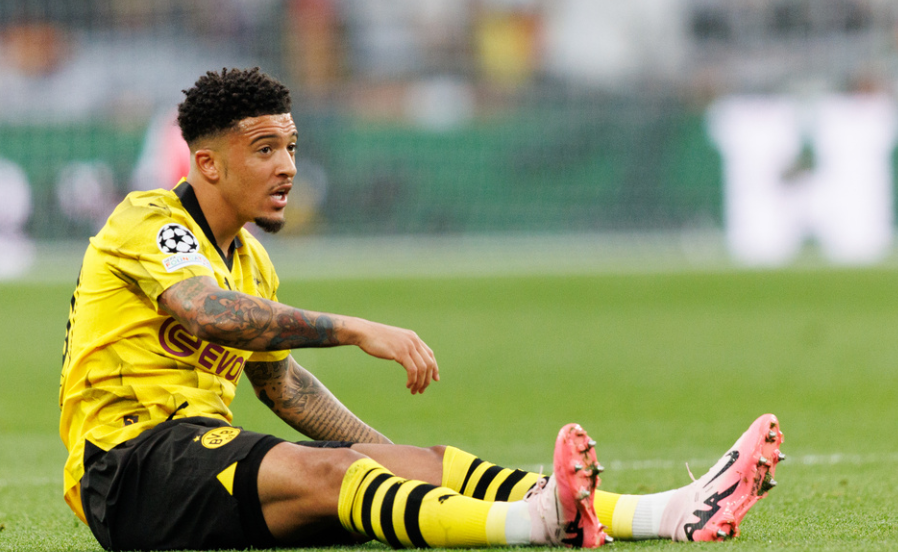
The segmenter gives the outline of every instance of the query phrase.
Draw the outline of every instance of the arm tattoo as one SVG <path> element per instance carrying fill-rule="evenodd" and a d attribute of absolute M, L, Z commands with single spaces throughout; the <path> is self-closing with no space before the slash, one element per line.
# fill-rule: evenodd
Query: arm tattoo
<path fill-rule="evenodd" d="M 334 397 L 332 393 L 310 373 L 295 362 L 291 356 L 282 362 L 272 362 L 248 363 L 245 369 L 254 386 L 259 399 L 290 425 L 310 438 L 318 440 L 339 440 L 355 442 L 382 443 L 390 443 L 388 439 L 363 422 Z"/>
<path fill-rule="evenodd" d="M 174 285 L 163 294 L 162 304 L 197 334 L 221 345 L 252 350 L 279 350 L 306 347 L 326 347 L 341 344 L 336 336 L 340 326 L 331 315 L 310 312 L 239 292 L 221 289 L 216 286 L 210 285 L 207 278 L 198 277 L 189 279 Z"/>
<path fill-rule="evenodd" d="M 204 298 L 203 303 L 205 315 L 202 319 L 206 330 L 212 332 L 216 331 L 224 336 L 228 341 L 239 342 L 246 340 L 263 333 L 270 325 L 272 314 L 271 310 L 252 296 L 222 290 L 221 292 L 207 294 Z"/>
<path fill-rule="evenodd" d="M 276 326 L 280 329 L 279 334 L 272 339 L 273 348 L 277 349 L 294 347 L 280 347 L 279 344 L 307 341 L 309 345 L 329 345 L 336 344 L 334 337 L 335 329 L 334 321 L 328 315 L 320 314 L 313 320 L 306 311 L 293 308 L 293 312 L 278 314 Z"/>

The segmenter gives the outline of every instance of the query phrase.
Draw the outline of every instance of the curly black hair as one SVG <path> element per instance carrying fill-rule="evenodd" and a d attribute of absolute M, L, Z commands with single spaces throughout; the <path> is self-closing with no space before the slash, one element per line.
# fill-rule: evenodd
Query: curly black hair
<path fill-rule="evenodd" d="M 181 91 L 187 96 L 178 107 L 178 123 L 183 137 L 188 144 L 192 144 L 199 138 L 215 134 L 234 127 L 240 120 L 251 117 L 289 113 L 291 109 L 291 97 L 287 87 L 275 79 L 261 72 L 259 66 L 251 69 L 222 69 L 221 73 L 210 71 L 196 81 L 193 88 Z"/>

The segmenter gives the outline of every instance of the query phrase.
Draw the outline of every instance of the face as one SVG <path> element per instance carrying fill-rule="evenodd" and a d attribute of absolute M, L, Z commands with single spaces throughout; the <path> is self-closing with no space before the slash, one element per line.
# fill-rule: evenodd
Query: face
<path fill-rule="evenodd" d="M 297 131 L 291 115 L 288 113 L 247 118 L 239 122 L 235 129 L 224 135 L 221 151 L 221 168 L 218 186 L 225 203 L 230 209 L 235 224 L 242 225 L 253 220 L 264 231 L 275 232 L 283 226 L 285 208 L 296 171 L 295 158 Z"/>

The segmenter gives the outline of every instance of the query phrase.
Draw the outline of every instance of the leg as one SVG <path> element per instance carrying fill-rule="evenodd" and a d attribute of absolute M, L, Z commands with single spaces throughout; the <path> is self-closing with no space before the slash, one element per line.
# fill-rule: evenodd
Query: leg
<path fill-rule="evenodd" d="M 482 547 L 500 543 L 504 536 L 504 525 L 488 522 L 493 504 L 461 496 L 448 489 L 424 482 L 397 477 L 374 460 L 358 451 L 347 448 L 330 449 L 306 447 L 282 442 L 266 455 L 259 468 L 258 486 L 263 515 L 270 531 L 280 545 L 344 544 L 353 538 L 359 541 L 374 538 L 395 547 L 460 546 Z M 401 467 L 408 473 L 424 473 L 438 471 L 440 460 L 438 451 L 401 446 L 385 445 L 374 449 L 373 453 Z M 399 461 L 404 453 L 410 455 L 407 464 Z"/>
<path fill-rule="evenodd" d="M 346 543 L 342 536 L 356 535 L 360 540 L 373 538 L 395 547 L 479 547 L 522 544 L 549 544 L 575 546 L 596 546 L 604 540 L 591 502 L 597 478 L 572 467 L 582 462 L 595 463 L 592 443 L 579 427 L 571 424 L 563 429 L 556 444 L 555 466 L 558 477 L 550 478 L 531 493 L 528 500 L 515 502 L 488 502 L 461 495 L 450 489 L 421 481 L 397 477 L 374 459 L 355 449 L 318 449 L 282 442 L 269 451 L 259 465 L 258 492 L 265 524 L 280 545 L 322 544 L 321 535 L 335 536 L 334 541 Z M 362 447 L 364 450 L 407 473 L 435 480 L 442 469 L 443 448 L 424 449 L 398 446 Z"/>

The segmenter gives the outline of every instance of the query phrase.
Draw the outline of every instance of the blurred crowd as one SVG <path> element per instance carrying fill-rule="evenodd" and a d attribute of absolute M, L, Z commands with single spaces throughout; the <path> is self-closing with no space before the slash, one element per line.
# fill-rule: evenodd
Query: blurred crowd
<path fill-rule="evenodd" d="M 785 86 L 850 86 L 880 78 L 895 66 L 897 4 L 888 0 L 755 0 L 744 2 L 725 0 L 363 0 L 195 0 L 190 2 L 126 0 L 5 0 L 0 13 L 0 121 L 61 120 L 113 115 L 140 117 L 178 98 L 178 91 L 209 66 L 261 64 L 312 97 L 346 100 L 364 111 L 388 110 L 399 85 L 418 86 L 417 93 L 468 102 L 477 85 L 520 91 L 546 83 L 614 91 L 705 94 L 736 90 L 769 90 Z"/>

